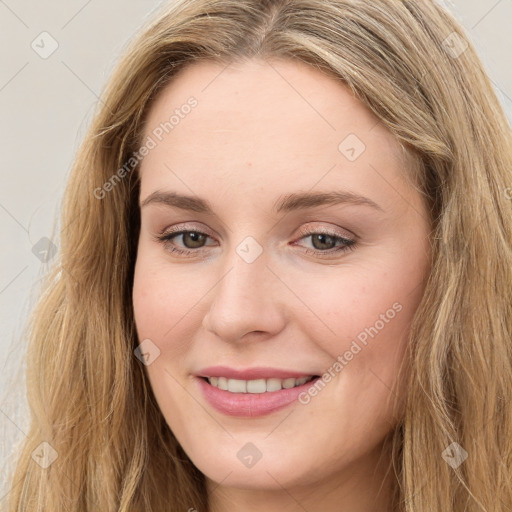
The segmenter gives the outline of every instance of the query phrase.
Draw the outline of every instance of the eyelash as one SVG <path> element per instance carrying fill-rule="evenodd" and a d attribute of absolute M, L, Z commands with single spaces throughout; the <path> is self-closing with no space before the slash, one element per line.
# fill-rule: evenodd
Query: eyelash
<path fill-rule="evenodd" d="M 299 240 L 314 235 L 326 235 L 332 238 L 336 244 L 339 240 L 346 245 L 339 247 L 326 250 L 312 249 L 305 248 L 303 249 L 306 254 L 321 255 L 326 254 L 330 255 L 348 252 L 354 250 L 357 244 L 355 240 L 346 238 L 338 235 L 328 230 L 323 231 L 308 231 L 304 232 Z M 197 253 L 204 248 L 192 249 L 178 249 L 173 246 L 169 247 L 168 244 L 172 239 L 178 236 L 189 233 L 195 233 L 200 235 L 204 235 L 210 238 L 208 234 L 197 230 L 189 230 L 191 229 L 168 232 L 162 232 L 154 238 L 154 240 L 163 244 L 170 253 L 189 256 L 193 253 Z"/>

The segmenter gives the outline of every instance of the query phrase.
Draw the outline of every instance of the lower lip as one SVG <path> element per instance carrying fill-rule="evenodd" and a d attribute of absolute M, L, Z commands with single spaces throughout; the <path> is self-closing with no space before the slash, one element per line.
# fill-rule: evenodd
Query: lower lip
<path fill-rule="evenodd" d="M 234 393 L 214 387 L 206 380 L 198 377 L 199 385 L 205 398 L 214 408 L 220 412 L 231 416 L 248 417 L 256 417 L 265 415 L 284 408 L 294 402 L 302 392 L 306 392 L 309 387 L 314 384 L 319 377 L 313 379 L 302 385 L 292 388 L 271 392 L 267 392 L 258 394 L 254 393 Z"/>

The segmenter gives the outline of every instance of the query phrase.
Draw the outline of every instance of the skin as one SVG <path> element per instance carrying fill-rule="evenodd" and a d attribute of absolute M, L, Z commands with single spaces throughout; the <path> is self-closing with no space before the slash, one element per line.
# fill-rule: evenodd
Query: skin
<path fill-rule="evenodd" d="M 395 138 L 344 84 L 303 63 L 278 60 L 251 60 L 223 66 L 207 61 L 186 67 L 163 91 L 150 110 L 145 127 L 145 138 L 193 95 L 199 104 L 144 158 L 141 167 L 140 204 L 156 191 L 171 191 L 203 198 L 210 203 L 215 215 L 178 209 L 155 201 L 141 207 L 141 225 L 133 291 L 134 312 L 139 340 L 150 339 L 161 352 L 145 369 L 164 418 L 194 464 L 206 475 L 212 511 L 297 511 L 310 510 L 363 512 L 389 510 L 391 477 L 384 478 L 388 453 L 381 454 L 383 441 L 396 425 L 402 401 L 394 408 L 394 398 L 404 398 L 405 388 L 397 384 L 398 370 L 405 356 L 409 326 L 424 291 L 424 280 L 430 270 L 429 213 L 420 193 L 404 178 L 409 164 Z M 295 403 L 271 414 L 253 418 L 237 418 L 215 411 L 202 396 L 194 373 L 207 366 L 224 365 L 243 369 L 256 366 L 270 366 L 320 375 L 345 353 L 360 333 L 372 326 L 397 302 L 402 308 L 367 343 L 308 404 Z M 274 203 L 291 192 L 327 192 L 346 190 L 372 199 L 383 211 L 362 204 L 340 203 L 277 214 L 272 211 Z M 367 147 L 357 159 L 351 162 L 337 146 L 350 134 L 355 134 Z M 238 255 L 237 246 L 250 235 L 264 251 L 250 264 Z M 205 233 L 203 242 L 182 234 L 165 244 L 155 238 L 170 227 Z M 239 450 L 251 441 L 263 456 L 249 469 L 236 457 Z M 352 251 L 334 253 L 342 243 L 309 234 L 327 231 L 358 241 Z M 170 253 L 170 247 L 193 251 L 190 256 Z"/>

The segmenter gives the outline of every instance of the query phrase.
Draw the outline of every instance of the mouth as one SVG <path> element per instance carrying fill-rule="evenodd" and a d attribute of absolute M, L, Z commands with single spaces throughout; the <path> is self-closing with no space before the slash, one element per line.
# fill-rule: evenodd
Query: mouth
<path fill-rule="evenodd" d="M 199 377 L 210 385 L 218 389 L 232 393 L 255 394 L 271 393 L 280 391 L 284 389 L 292 389 L 306 384 L 319 377 L 319 375 L 313 375 L 297 378 L 290 378 L 282 379 L 276 378 L 245 380 L 222 377 Z"/>
<path fill-rule="evenodd" d="M 237 379 L 220 376 L 196 376 L 199 390 L 206 402 L 218 412 L 228 416 L 251 418 L 264 416 L 275 412 L 300 401 L 301 395 L 307 394 L 310 387 L 314 385 L 321 377 L 317 375 L 281 378 L 263 378 L 248 380 Z"/>

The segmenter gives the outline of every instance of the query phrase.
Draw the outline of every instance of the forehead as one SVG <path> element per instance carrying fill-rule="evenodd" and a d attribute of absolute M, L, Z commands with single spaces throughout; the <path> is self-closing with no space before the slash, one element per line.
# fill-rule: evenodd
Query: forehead
<path fill-rule="evenodd" d="M 360 130 L 360 135 L 377 124 L 379 120 L 363 103 L 358 100 L 344 82 L 300 61 L 252 59 L 248 61 L 236 62 L 225 65 L 209 61 L 190 64 L 178 73 L 159 95 L 150 109 L 144 131 L 148 135 L 153 127 L 169 119 L 174 112 L 184 106 L 191 97 L 196 98 L 198 105 L 194 108 L 190 117 L 200 122 L 195 124 L 194 129 L 200 128 L 216 133 L 226 129 L 246 133 L 267 133 L 269 137 L 284 128 L 302 128 L 309 126 L 317 135 L 339 137 L 347 127 Z M 190 123 L 179 122 L 182 126 Z M 176 125 L 172 130 L 178 132 Z"/>
<path fill-rule="evenodd" d="M 396 199 L 396 194 L 384 189 L 403 177 L 406 163 L 398 142 L 367 107 L 357 99 L 344 83 L 302 62 L 277 60 L 270 61 L 252 60 L 224 65 L 211 62 L 194 63 L 182 70 L 159 95 L 151 107 L 145 123 L 144 138 L 151 137 L 156 144 L 141 164 L 141 196 L 168 185 L 206 193 L 218 191 L 220 186 L 236 191 L 249 190 L 270 195 L 286 192 L 292 188 L 312 189 L 317 182 L 320 188 L 364 188 L 367 193 L 388 202 Z M 192 97 L 195 103 L 193 108 L 188 107 Z"/>

